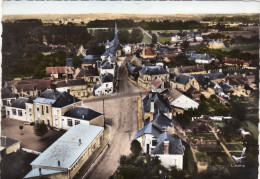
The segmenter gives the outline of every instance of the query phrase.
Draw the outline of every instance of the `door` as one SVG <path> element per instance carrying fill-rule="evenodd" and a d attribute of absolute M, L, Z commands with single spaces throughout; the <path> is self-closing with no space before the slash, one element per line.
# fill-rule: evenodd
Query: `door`
<path fill-rule="evenodd" d="M 148 155 L 149 153 L 149 144 L 147 144 L 147 149 L 146 150 Z"/>

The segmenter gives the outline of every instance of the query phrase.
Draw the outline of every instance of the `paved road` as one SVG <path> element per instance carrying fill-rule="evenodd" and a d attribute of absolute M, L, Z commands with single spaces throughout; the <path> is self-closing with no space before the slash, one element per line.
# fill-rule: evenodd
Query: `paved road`
<path fill-rule="evenodd" d="M 119 84 L 119 89 L 118 93 L 104 98 L 104 105 L 105 107 L 104 112 L 106 121 L 111 127 L 112 133 L 110 143 L 109 141 L 110 146 L 98 161 L 91 172 L 87 176 L 86 178 L 97 179 L 105 179 L 112 175 L 118 167 L 119 163 L 118 163 L 121 155 L 126 155 L 130 154 L 130 146 L 131 140 L 137 132 L 137 100 L 140 96 L 140 92 L 145 92 L 137 87 L 128 80 L 125 75 L 125 69 L 126 59 L 119 69 L 119 75 L 120 79 Z M 103 97 L 91 100 L 85 100 L 84 105 L 92 108 L 102 113 L 103 113 Z"/>

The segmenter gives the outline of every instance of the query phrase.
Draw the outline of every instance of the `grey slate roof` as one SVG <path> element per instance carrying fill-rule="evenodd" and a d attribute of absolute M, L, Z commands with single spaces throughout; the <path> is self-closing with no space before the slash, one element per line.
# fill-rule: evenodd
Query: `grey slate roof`
<path fill-rule="evenodd" d="M 156 138 L 163 132 L 159 129 L 149 121 L 147 121 L 146 125 L 136 133 L 135 137 L 132 139 L 135 140 L 140 137 L 144 135 L 145 134 L 150 134 L 156 137 Z"/>
<path fill-rule="evenodd" d="M 66 66 L 69 67 L 73 67 L 73 59 L 71 58 L 66 58 Z"/>
<path fill-rule="evenodd" d="M 142 68 L 143 67 L 139 66 L 132 65 L 130 62 L 127 66 L 128 71 L 131 73 L 138 73 Z"/>
<path fill-rule="evenodd" d="M 29 100 L 29 98 L 21 97 L 19 98 L 15 99 L 17 100 L 12 101 L 12 102 L 11 106 L 17 108 L 25 109 L 25 102 L 26 104 Z"/>
<path fill-rule="evenodd" d="M 81 58 L 82 62 L 82 64 L 97 64 L 97 61 L 101 60 L 100 56 L 98 55 L 86 55 L 85 57 Z"/>
<path fill-rule="evenodd" d="M 194 60 L 199 59 L 206 60 L 210 60 L 211 59 L 209 55 L 207 54 L 191 54 L 190 58 Z"/>
<path fill-rule="evenodd" d="M 169 134 L 166 132 L 165 132 L 161 134 L 157 137 L 158 142 L 156 146 L 151 152 L 153 154 L 164 154 L 164 141 L 169 141 L 169 154 L 175 154 L 184 155 L 183 147 L 181 139 L 180 140 L 177 136 L 173 136 Z"/>
<path fill-rule="evenodd" d="M 10 98 L 14 98 L 15 96 L 14 95 L 8 87 L 2 87 L 1 92 L 1 98 L 3 99 Z"/>
<path fill-rule="evenodd" d="M 114 81 L 114 77 L 113 76 L 111 73 L 106 73 L 102 75 L 101 73 L 100 79 L 101 83 L 113 82 Z"/>
<path fill-rule="evenodd" d="M 64 114 L 64 116 L 80 119 L 84 120 L 88 120 L 89 121 L 101 115 L 102 115 L 102 114 L 89 108 L 81 107 L 77 107 L 73 108 L 68 111 Z"/>
<path fill-rule="evenodd" d="M 172 110 L 169 102 L 168 99 L 165 98 L 158 93 L 152 94 L 152 96 L 153 97 L 149 98 L 149 94 L 143 99 L 143 103 L 144 111 L 146 112 L 150 112 L 151 102 L 152 99 L 154 102 L 154 111 L 158 111 L 158 110 L 164 113 L 168 112 L 172 112 L 170 111 Z"/>
<path fill-rule="evenodd" d="M 42 98 L 51 99 L 55 100 L 55 101 L 52 106 L 55 107 L 63 107 L 76 102 L 80 101 L 80 100 L 74 97 L 67 92 L 62 92 L 56 91 L 49 89 L 41 93 L 40 97 Z"/>
<path fill-rule="evenodd" d="M 80 79 L 76 80 L 68 80 L 67 83 L 64 79 L 64 81 L 58 81 L 56 85 L 57 88 L 62 87 L 73 86 L 86 85 L 87 83 L 83 80 L 85 79 Z"/>
<path fill-rule="evenodd" d="M 213 82 L 209 82 L 209 86 L 208 87 L 214 90 L 215 93 L 218 94 L 224 91 L 223 90 L 220 86 L 220 88 L 216 86 L 218 86 L 217 83 Z"/>
<path fill-rule="evenodd" d="M 95 68 L 91 69 L 80 69 L 80 71 L 76 76 L 76 78 L 81 78 L 85 76 L 87 77 L 92 76 L 99 76 L 98 70 Z"/>
<path fill-rule="evenodd" d="M 110 64 L 108 60 L 105 60 L 100 63 L 100 68 L 105 69 L 113 69 L 113 67 L 111 63 Z"/>
<path fill-rule="evenodd" d="M 160 66 L 144 66 L 146 67 L 142 67 L 142 70 L 141 68 L 140 73 L 144 74 L 145 75 L 157 75 L 164 74 L 168 74 L 168 71 L 162 67 Z"/>
<path fill-rule="evenodd" d="M 221 82 L 220 84 L 219 82 L 219 86 L 221 86 L 224 91 L 224 92 L 228 92 L 232 87 L 232 85 L 229 85 L 229 84 L 225 82 Z"/>
<path fill-rule="evenodd" d="M 218 72 L 214 73 L 200 74 L 196 74 L 192 75 L 194 78 L 195 76 L 195 78 L 200 85 L 203 85 L 208 83 L 209 81 L 219 79 L 225 78 L 225 77 L 224 73 L 220 72 Z"/>
<path fill-rule="evenodd" d="M 176 81 L 176 82 L 181 84 L 185 85 L 194 78 L 193 76 L 181 73 L 178 75 L 177 74 Z"/>
<path fill-rule="evenodd" d="M 173 125 L 173 121 L 163 114 L 162 112 L 158 111 L 153 114 L 153 118 L 152 123 L 158 128 L 162 131 L 163 131 L 166 126 L 166 128 L 168 127 L 172 127 Z M 150 117 L 149 118 L 150 120 Z"/>

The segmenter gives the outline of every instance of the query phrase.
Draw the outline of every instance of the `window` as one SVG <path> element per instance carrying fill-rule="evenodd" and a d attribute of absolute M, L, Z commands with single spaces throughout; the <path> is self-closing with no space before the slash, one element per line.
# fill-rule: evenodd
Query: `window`
<path fill-rule="evenodd" d="M 68 124 L 66 125 L 71 126 L 72 126 L 72 119 L 68 119 Z"/>
<path fill-rule="evenodd" d="M 80 96 L 80 94 L 82 93 L 78 92 L 78 96 Z"/>
<path fill-rule="evenodd" d="M 102 136 L 99 138 L 100 142 L 101 143 L 103 139 L 103 136 Z"/>
<path fill-rule="evenodd" d="M 81 124 L 80 123 L 80 121 L 79 120 L 75 120 L 75 125 Z"/>
<path fill-rule="evenodd" d="M 85 92 L 83 92 L 83 96 L 85 96 Z"/>
<path fill-rule="evenodd" d="M 22 110 L 18 110 L 18 116 L 23 116 Z"/>
<path fill-rule="evenodd" d="M 29 108 L 29 112 L 31 112 L 31 108 Z"/>
<path fill-rule="evenodd" d="M 44 106 L 42 104 L 42 115 L 44 115 Z"/>
<path fill-rule="evenodd" d="M 46 108 L 46 113 L 49 113 L 49 110 L 47 105 Z"/>
<path fill-rule="evenodd" d="M 16 109 L 12 109 L 12 114 L 14 115 L 18 115 L 16 113 Z"/>

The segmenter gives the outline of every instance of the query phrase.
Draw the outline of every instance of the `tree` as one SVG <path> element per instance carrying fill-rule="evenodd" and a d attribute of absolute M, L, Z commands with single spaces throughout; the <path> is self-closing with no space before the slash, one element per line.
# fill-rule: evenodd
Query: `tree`
<path fill-rule="evenodd" d="M 130 39 L 130 43 L 141 43 L 143 39 L 143 34 L 141 30 L 136 28 L 134 28 L 131 33 Z"/>
<path fill-rule="evenodd" d="M 119 30 L 118 33 L 118 37 L 121 44 L 125 44 L 129 43 L 130 35 L 129 31 L 127 30 Z"/>
<path fill-rule="evenodd" d="M 73 59 L 73 64 L 74 68 L 77 68 L 81 67 L 82 63 L 82 62 L 81 58 L 80 60 L 81 56 L 77 57 L 76 55 Z"/>
<path fill-rule="evenodd" d="M 191 44 L 186 40 L 182 43 L 181 47 L 182 46 L 183 51 L 185 51 L 189 48 L 189 44 Z"/>
<path fill-rule="evenodd" d="M 152 36 L 152 43 L 155 44 L 157 43 L 157 36 L 158 35 L 154 34 Z"/>
<path fill-rule="evenodd" d="M 34 127 L 34 133 L 36 136 L 40 136 L 41 137 L 45 135 L 48 131 L 48 127 L 47 126 L 44 122 L 45 121 L 40 121 L 42 122 L 37 122 Z"/>
<path fill-rule="evenodd" d="M 134 155 L 136 155 L 140 154 L 140 153 L 142 149 L 140 144 L 137 140 L 133 140 L 135 141 L 132 141 L 130 150 L 131 150 Z"/>
<path fill-rule="evenodd" d="M 22 136 L 22 132 L 23 126 L 19 126 L 19 128 L 21 131 L 20 135 L 21 134 Z"/>

